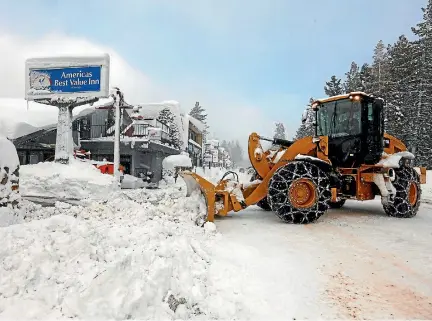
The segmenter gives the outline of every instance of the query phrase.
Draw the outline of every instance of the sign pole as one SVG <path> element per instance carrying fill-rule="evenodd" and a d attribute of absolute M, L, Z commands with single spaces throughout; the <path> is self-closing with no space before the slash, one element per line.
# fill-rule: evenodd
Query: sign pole
<path fill-rule="evenodd" d="M 70 147 L 70 136 L 72 136 L 71 126 L 71 120 L 69 110 L 72 111 L 72 108 L 70 108 L 66 105 L 62 106 L 58 106 L 59 111 L 58 118 L 56 138 L 55 158 L 55 162 L 63 163 L 64 164 L 68 164 L 70 155 L 73 154 L 73 147 L 71 152 Z M 71 145 L 73 146 L 73 141 Z"/>

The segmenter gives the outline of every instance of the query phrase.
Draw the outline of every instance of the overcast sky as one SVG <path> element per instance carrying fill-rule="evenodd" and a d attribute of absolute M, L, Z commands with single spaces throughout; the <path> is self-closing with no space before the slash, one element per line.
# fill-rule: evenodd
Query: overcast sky
<path fill-rule="evenodd" d="M 164 100 L 177 100 L 187 112 L 197 100 L 208 110 L 210 131 L 222 139 L 236 138 L 246 145 L 248 134 L 253 131 L 272 136 L 274 120 L 284 122 L 290 134 L 294 134 L 300 122 L 301 114 L 310 97 L 324 97 L 323 84 L 333 73 L 343 77 L 353 59 L 359 63 L 370 62 L 373 48 L 380 39 L 387 43 L 393 43 L 402 32 L 411 37 L 410 28 L 422 19 L 421 7 L 426 5 L 426 0 L 250 0 L 84 0 L 65 1 L 61 0 L 0 0 L 0 97 L 24 97 L 24 59 L 31 56 L 63 54 L 109 52 L 112 59 L 111 85 L 121 87 L 130 103 L 154 102 Z"/>

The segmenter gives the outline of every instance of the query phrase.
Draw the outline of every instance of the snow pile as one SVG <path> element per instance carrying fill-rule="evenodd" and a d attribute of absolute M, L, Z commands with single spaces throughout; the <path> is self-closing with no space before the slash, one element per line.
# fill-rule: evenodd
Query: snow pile
<path fill-rule="evenodd" d="M 118 192 L 107 201 L 93 203 L 90 207 L 73 206 L 57 202 L 56 207 L 46 208 L 36 207 L 27 212 L 26 223 L 0 228 L 0 238 L 2 242 L 0 249 L 0 318 L 5 319 L 53 318 L 106 319 L 233 319 L 246 311 L 242 298 L 240 285 L 241 271 L 229 255 L 221 255 L 215 259 L 213 253 L 225 253 L 225 247 L 213 223 L 207 223 L 203 229 L 192 224 L 191 217 L 204 211 L 204 202 L 184 197 L 184 190 L 171 188 L 162 190 L 130 190 L 127 195 Z"/>
<path fill-rule="evenodd" d="M 17 181 L 19 179 L 15 176 L 15 172 L 19 166 L 19 160 L 16 149 L 13 143 L 5 137 L 0 135 L 0 196 L 0 204 L 9 203 L 19 198 L 19 196 L 16 192 L 12 191 L 12 187 L 13 181 Z"/>
<path fill-rule="evenodd" d="M 181 153 L 183 154 L 176 155 L 172 155 L 168 156 L 164 159 L 162 163 L 163 169 L 168 170 L 174 170 L 176 166 L 177 167 L 192 167 L 192 163 L 190 157 L 185 153 Z"/>
<path fill-rule="evenodd" d="M 175 168 L 178 167 L 192 167 L 192 162 L 190 158 L 187 153 L 183 152 L 181 154 L 177 155 L 171 155 L 163 159 L 162 163 L 163 171 L 163 177 L 165 181 L 165 182 L 170 184 L 174 183 Z"/>
<path fill-rule="evenodd" d="M 131 175 L 125 174 L 123 179 L 121 183 L 121 188 L 124 189 L 133 189 L 142 188 L 146 186 L 147 184 L 142 180 L 144 179 L 138 178 L 136 177 Z"/>
<path fill-rule="evenodd" d="M 32 165 L 25 165 L 20 168 L 20 191 L 23 196 L 45 196 L 50 197 L 74 199 L 97 198 L 104 197 L 116 187 L 113 175 L 103 174 L 94 166 L 87 162 L 83 162 L 75 159 L 71 159 L 68 165 L 52 162 L 43 162 Z"/>

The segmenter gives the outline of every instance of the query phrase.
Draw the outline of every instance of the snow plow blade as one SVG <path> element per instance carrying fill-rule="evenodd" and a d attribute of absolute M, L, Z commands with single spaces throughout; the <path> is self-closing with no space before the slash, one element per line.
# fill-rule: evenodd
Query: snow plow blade
<path fill-rule="evenodd" d="M 236 180 L 224 179 L 228 174 L 233 172 L 226 173 L 216 186 L 204 178 L 193 172 L 189 171 L 180 171 L 179 174 L 183 179 L 187 186 L 187 196 L 191 196 L 195 191 L 199 190 L 205 199 L 207 212 L 205 221 L 213 222 L 215 215 L 225 216 L 232 211 L 238 212 L 244 209 L 248 206 L 254 204 L 263 198 L 266 194 L 264 188 L 258 189 L 261 185 L 261 181 L 256 181 L 244 184 L 238 183 L 238 176 Z"/>
<path fill-rule="evenodd" d="M 186 196 L 189 197 L 196 191 L 200 191 L 205 200 L 207 209 L 206 215 L 204 223 L 207 221 L 213 222 L 215 213 L 215 185 L 205 179 L 197 174 L 193 172 L 189 171 L 180 171 L 179 174 L 185 182 L 187 187 L 187 191 Z M 195 222 L 199 225 L 202 223 Z"/>

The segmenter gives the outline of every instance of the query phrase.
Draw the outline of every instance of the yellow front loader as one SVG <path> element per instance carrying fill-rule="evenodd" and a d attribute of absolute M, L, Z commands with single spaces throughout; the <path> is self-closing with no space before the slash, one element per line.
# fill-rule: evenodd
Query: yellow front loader
<path fill-rule="evenodd" d="M 249 137 L 248 146 L 248 155 L 255 172 L 250 182 L 241 183 L 235 173 L 229 172 L 215 185 L 192 171 L 181 171 L 179 174 L 187 184 L 187 197 L 195 190 L 200 190 L 206 201 L 207 214 L 196 222 L 201 225 L 207 221 L 213 222 L 215 215 L 225 216 L 232 211 L 237 212 L 255 204 L 266 210 L 271 210 L 285 222 L 299 224 L 310 223 L 318 219 L 330 208 L 341 208 L 347 199 L 352 199 L 364 201 L 373 199 L 379 194 L 386 213 L 390 216 L 401 218 L 414 217 L 419 209 L 421 194 L 421 184 L 426 183 L 426 167 L 414 167 L 414 157 L 400 140 L 384 132 L 383 110 L 385 105 L 382 100 L 360 92 L 354 93 L 332 97 L 315 101 L 312 105 L 315 117 L 315 134 L 295 141 L 264 138 L 253 132 Z M 270 150 L 264 151 L 261 145 L 261 140 L 267 140 L 281 147 L 276 151 Z"/>

